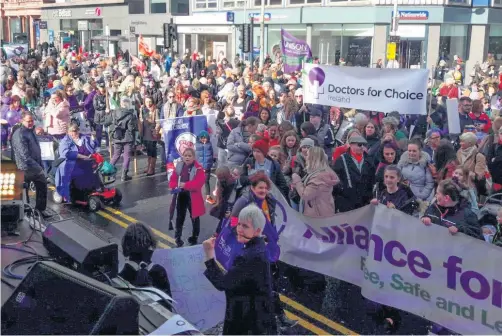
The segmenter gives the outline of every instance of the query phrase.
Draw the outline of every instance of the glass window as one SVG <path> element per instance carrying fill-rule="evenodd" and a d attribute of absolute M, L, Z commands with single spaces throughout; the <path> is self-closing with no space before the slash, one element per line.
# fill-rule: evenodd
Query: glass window
<path fill-rule="evenodd" d="M 129 14 L 144 14 L 145 12 L 145 8 L 144 1 L 142 0 L 129 0 L 128 3 Z"/>
<path fill-rule="evenodd" d="M 281 6 L 282 4 L 282 0 L 265 0 L 265 6 Z M 255 7 L 257 7 L 261 6 L 261 0 L 255 0 L 254 3 Z M 302 1 L 303 3 L 303 0 Z"/>
<path fill-rule="evenodd" d="M 165 0 L 150 0 L 150 13 L 167 13 L 167 9 L 166 2 Z"/>
<path fill-rule="evenodd" d="M 491 25 L 490 28 L 488 42 L 488 52 L 493 54 L 494 58 L 498 61 L 502 60 L 502 26 L 500 25 Z"/>
<path fill-rule="evenodd" d="M 441 24 L 440 43 L 440 56 L 444 57 L 445 55 L 448 59 L 453 60 L 455 54 L 462 59 L 466 59 L 467 53 L 467 45 L 468 25 L 463 25 Z"/>
<path fill-rule="evenodd" d="M 217 7 L 217 0 L 195 0 L 195 9 L 197 10 L 206 9 L 213 8 L 211 9 L 216 9 Z"/>
<path fill-rule="evenodd" d="M 314 4 L 321 4 L 322 2 L 322 0 L 289 0 L 289 4 L 294 5 Z"/>
<path fill-rule="evenodd" d="M 222 7 L 225 8 L 244 8 L 245 4 L 246 4 L 246 0 L 223 0 L 222 3 Z"/>
<path fill-rule="evenodd" d="M 311 45 L 313 57 L 319 57 L 321 64 L 339 65 L 341 61 L 354 66 L 360 66 L 369 67 L 371 62 L 372 38 L 374 34 L 374 25 L 363 25 L 351 24 L 342 25 L 340 24 L 313 24 Z"/>
<path fill-rule="evenodd" d="M 268 25 L 268 36 L 266 50 L 270 55 L 270 56 L 274 62 L 277 56 L 280 56 L 281 48 L 281 28 L 285 30 L 292 35 L 297 38 L 302 40 L 306 40 L 307 30 L 306 25 Z"/>

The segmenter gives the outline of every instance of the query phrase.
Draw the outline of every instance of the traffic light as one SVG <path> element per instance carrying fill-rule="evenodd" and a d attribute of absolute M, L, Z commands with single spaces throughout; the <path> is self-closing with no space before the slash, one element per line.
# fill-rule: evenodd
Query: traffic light
<path fill-rule="evenodd" d="M 171 48 L 170 30 L 170 24 L 168 23 L 164 23 L 163 26 L 163 32 L 164 44 L 164 48 Z"/>
<path fill-rule="evenodd" d="M 252 47 L 251 36 L 251 25 L 249 24 L 244 24 L 243 29 L 243 35 L 242 33 L 243 39 L 242 37 L 243 45 L 243 51 L 244 53 L 248 53 L 250 52 Z"/>
<path fill-rule="evenodd" d="M 239 25 L 237 28 L 239 32 L 239 45 L 238 47 L 241 52 L 243 52 L 244 46 L 244 25 Z"/>
<path fill-rule="evenodd" d="M 173 41 L 177 41 L 178 36 L 177 35 L 177 27 L 175 24 L 171 23 L 164 23 L 163 26 L 164 48 L 172 48 L 173 46 Z"/>

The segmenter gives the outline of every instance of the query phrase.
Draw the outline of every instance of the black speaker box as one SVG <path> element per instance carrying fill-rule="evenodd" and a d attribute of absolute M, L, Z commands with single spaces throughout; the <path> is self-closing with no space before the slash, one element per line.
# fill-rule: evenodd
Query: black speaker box
<path fill-rule="evenodd" d="M 74 270 L 101 281 L 107 281 L 105 274 L 110 278 L 116 277 L 118 270 L 118 246 L 114 243 L 108 243 L 77 223 L 72 219 L 68 219 L 62 221 L 50 224 L 43 233 L 43 244 L 50 254 L 57 262 Z"/>
<path fill-rule="evenodd" d="M 121 291 L 55 263 L 46 261 L 36 263 L 2 307 L 1 334 L 6 335 L 31 335 L 35 334 L 50 335 L 104 335 L 137 335 L 139 331 L 139 303 L 129 294 Z"/>

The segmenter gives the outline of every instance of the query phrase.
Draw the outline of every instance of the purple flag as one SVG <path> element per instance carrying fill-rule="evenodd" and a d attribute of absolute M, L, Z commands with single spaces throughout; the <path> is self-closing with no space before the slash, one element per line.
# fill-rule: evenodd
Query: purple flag
<path fill-rule="evenodd" d="M 298 39 L 283 29 L 281 29 L 281 51 L 284 58 L 284 69 L 285 73 L 290 73 L 294 71 L 299 71 L 302 67 L 302 61 L 306 61 L 307 58 L 311 58 L 312 56 L 311 50 L 309 46 L 306 41 Z"/>

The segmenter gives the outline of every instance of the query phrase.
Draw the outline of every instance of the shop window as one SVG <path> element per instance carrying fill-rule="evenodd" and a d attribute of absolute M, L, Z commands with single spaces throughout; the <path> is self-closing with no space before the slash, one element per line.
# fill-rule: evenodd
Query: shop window
<path fill-rule="evenodd" d="M 498 61 L 502 61 L 502 26 L 498 25 L 491 25 L 490 28 L 489 36 L 488 41 L 488 52 L 492 53 L 496 60 Z"/>
<path fill-rule="evenodd" d="M 217 7 L 217 0 L 195 0 L 195 7 L 194 5 L 195 10 L 210 9 L 216 9 Z"/>
<path fill-rule="evenodd" d="M 292 5 L 297 5 L 314 4 L 321 4 L 322 2 L 322 0 L 289 0 L 289 4 Z"/>
<path fill-rule="evenodd" d="M 223 0 L 222 3 L 222 7 L 225 8 L 244 8 L 246 3 L 246 0 Z"/>
<path fill-rule="evenodd" d="M 439 49 L 440 53 L 440 56 L 445 57 L 451 62 L 453 61 L 454 55 L 456 55 L 465 60 L 467 57 L 468 29 L 468 25 L 463 25 L 441 24 L 440 43 Z"/>
<path fill-rule="evenodd" d="M 144 1 L 142 0 L 129 0 L 128 3 L 129 14 L 145 14 L 145 8 Z"/>
<path fill-rule="evenodd" d="M 167 9 L 166 2 L 165 0 L 150 0 L 150 13 L 154 14 L 159 13 L 157 14 L 162 14 L 167 13 Z"/>
<path fill-rule="evenodd" d="M 265 2 L 265 6 L 281 6 L 282 4 L 282 0 L 264 0 Z M 261 0 L 255 0 L 254 3 L 255 7 L 260 7 L 261 5 Z"/>
<path fill-rule="evenodd" d="M 345 25 L 337 24 L 319 24 L 313 25 L 311 46 L 313 57 L 319 57 L 321 64 L 338 65 L 342 61 L 349 65 L 369 67 L 371 63 L 372 39 L 374 33 L 374 29 L 373 25 L 355 25 L 349 24 Z"/>

